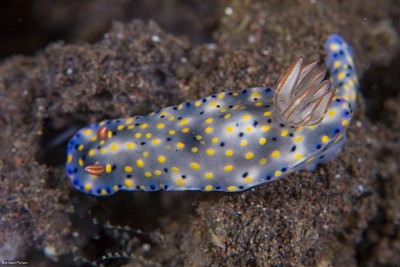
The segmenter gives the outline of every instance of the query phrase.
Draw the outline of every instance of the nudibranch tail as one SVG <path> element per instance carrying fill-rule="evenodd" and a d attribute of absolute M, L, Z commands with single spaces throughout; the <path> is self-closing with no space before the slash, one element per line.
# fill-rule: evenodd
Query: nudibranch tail
<path fill-rule="evenodd" d="M 328 38 L 326 46 L 328 54 L 327 64 L 331 81 L 324 81 L 325 70 L 318 70 L 316 61 L 305 64 L 301 58 L 295 61 L 282 75 L 278 82 L 277 89 L 255 87 L 250 89 L 214 94 L 205 98 L 165 108 L 147 115 L 123 119 L 108 120 L 88 125 L 77 132 L 71 139 L 68 145 L 66 166 L 67 174 L 75 188 L 90 194 L 100 196 L 109 195 L 121 190 L 138 191 L 172 190 L 176 191 L 189 190 L 236 192 L 283 177 L 290 173 L 300 170 L 312 170 L 318 164 L 330 161 L 340 152 L 355 104 L 358 83 L 349 47 L 337 34 Z"/>
<path fill-rule="evenodd" d="M 310 126 L 318 124 L 324 118 L 335 93 L 335 90 L 331 88 L 329 80 L 323 81 L 326 71 L 317 69 L 317 61 L 312 62 L 307 64 L 303 64 L 303 59 L 299 58 L 283 73 L 278 82 L 274 98 L 274 103 L 276 110 L 280 113 L 282 121 L 287 124 L 297 127 L 304 126 Z"/>

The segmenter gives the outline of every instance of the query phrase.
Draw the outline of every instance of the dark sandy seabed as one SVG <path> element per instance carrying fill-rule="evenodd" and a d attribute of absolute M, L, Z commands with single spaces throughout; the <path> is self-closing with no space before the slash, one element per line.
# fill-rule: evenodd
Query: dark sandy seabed
<path fill-rule="evenodd" d="M 126 1 L 116 1 L 111 9 L 104 0 L 84 5 L 64 4 L 63 9 L 51 8 L 39 1 L 35 11 L 42 10 L 46 25 L 56 27 L 57 19 L 74 20 L 75 10 L 110 14 L 126 22 L 113 22 L 111 28 L 97 41 L 93 41 L 113 17 L 89 15 L 82 25 L 73 24 L 66 42 L 54 42 L 37 50 L 33 56 L 4 56 L 0 64 L 0 215 L 0 259 L 27 261 L 32 266 L 88 266 L 93 265 L 122 266 L 400 266 L 400 64 L 400 7 L 396 1 L 222 1 L 216 2 L 189 1 L 171 1 L 159 7 L 159 2 L 147 1 L 145 6 L 129 6 Z M 353 46 L 361 85 L 361 95 L 355 117 L 348 132 L 345 148 L 337 159 L 310 172 L 302 172 L 240 193 L 162 192 L 121 192 L 110 197 L 98 198 L 73 190 L 66 176 L 64 167 L 66 142 L 73 132 L 86 124 L 104 119 L 142 115 L 170 105 L 207 96 L 212 93 L 258 86 L 274 86 L 282 70 L 298 56 L 324 60 L 323 43 L 330 33 L 339 33 Z M 139 16 L 134 13 L 125 15 L 129 7 L 135 9 L 145 21 L 127 19 Z M 70 10 L 65 14 L 54 14 L 54 10 Z M 31 37 L 27 30 L 25 43 L 29 43 Z M 80 39 L 91 40 L 92 44 L 76 41 Z M 150 17 L 157 19 L 158 23 L 147 21 Z"/>

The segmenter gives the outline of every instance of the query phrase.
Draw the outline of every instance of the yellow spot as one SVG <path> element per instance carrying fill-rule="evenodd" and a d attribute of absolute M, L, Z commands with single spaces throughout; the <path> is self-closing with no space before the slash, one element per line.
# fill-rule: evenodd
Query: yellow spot
<path fill-rule="evenodd" d="M 338 79 L 341 80 L 345 77 L 345 73 L 344 72 L 340 72 L 338 75 Z"/>
<path fill-rule="evenodd" d="M 246 159 L 249 160 L 250 160 L 254 157 L 254 153 L 252 152 L 247 152 L 245 156 Z"/>
<path fill-rule="evenodd" d="M 230 118 L 231 116 L 231 114 L 227 113 L 229 114 L 225 114 L 224 117 L 226 119 Z"/>
<path fill-rule="evenodd" d="M 141 137 L 141 133 L 139 132 L 134 135 L 136 139 L 137 138 L 140 138 Z"/>
<path fill-rule="evenodd" d="M 267 132 L 265 131 L 269 131 L 270 127 L 269 125 L 263 125 L 261 129 L 263 130 L 261 131 Z"/>
<path fill-rule="evenodd" d="M 229 126 L 225 129 L 230 133 L 233 132 L 234 129 L 233 126 Z"/>
<path fill-rule="evenodd" d="M 181 142 L 178 142 L 176 146 L 178 149 L 181 149 L 185 147 L 185 144 Z"/>
<path fill-rule="evenodd" d="M 225 154 L 227 157 L 231 157 L 233 154 L 233 150 L 226 150 Z"/>
<path fill-rule="evenodd" d="M 211 139 L 212 143 L 217 143 L 219 141 L 218 137 L 214 137 Z"/>
<path fill-rule="evenodd" d="M 334 110 L 330 110 L 328 113 L 328 116 L 331 117 L 335 116 L 335 111 Z"/>
<path fill-rule="evenodd" d="M 172 166 L 171 171 L 175 173 L 179 172 L 179 168 L 177 167 L 173 167 Z"/>
<path fill-rule="evenodd" d="M 87 192 L 88 191 L 92 188 L 92 185 L 88 183 L 85 183 L 84 188 Z"/>
<path fill-rule="evenodd" d="M 82 144 L 78 146 L 78 150 L 81 151 L 84 149 L 84 145 Z"/>
<path fill-rule="evenodd" d="M 222 113 L 224 113 L 228 110 L 225 108 L 221 108 L 220 111 Z"/>
<path fill-rule="evenodd" d="M 251 118 L 251 116 L 247 114 L 245 115 L 243 115 L 242 118 L 243 120 L 247 120 Z"/>
<path fill-rule="evenodd" d="M 197 107 L 199 107 L 201 105 L 201 101 L 197 101 L 193 104 Z"/>
<path fill-rule="evenodd" d="M 160 176 L 162 174 L 161 170 L 155 170 L 154 173 L 156 176 Z"/>
<path fill-rule="evenodd" d="M 327 143 L 329 141 L 329 137 L 325 135 L 321 138 L 321 140 L 323 143 Z"/>
<path fill-rule="evenodd" d="M 158 157 L 158 161 L 161 163 L 164 163 L 166 161 L 166 157 L 161 155 L 161 156 Z"/>
<path fill-rule="evenodd" d="M 165 126 L 166 125 L 162 123 L 158 123 L 156 127 L 159 129 L 163 129 Z"/>
<path fill-rule="evenodd" d="M 143 185 L 141 185 L 139 186 L 141 190 L 145 190 L 147 188 Z"/>
<path fill-rule="evenodd" d="M 214 155 L 214 150 L 212 149 L 207 149 L 206 152 L 206 154 L 210 156 Z"/>
<path fill-rule="evenodd" d="M 132 149 L 136 146 L 132 143 L 127 143 L 126 145 L 128 149 Z"/>
<path fill-rule="evenodd" d="M 100 152 L 101 154 L 105 154 L 106 153 L 106 149 L 105 148 L 101 148 Z"/>
<path fill-rule="evenodd" d="M 259 143 L 259 145 L 263 145 L 266 144 L 267 141 L 266 138 L 260 138 Z"/>
<path fill-rule="evenodd" d="M 95 135 L 94 134 L 91 138 L 92 143 L 93 142 L 97 140 L 97 136 Z"/>
<path fill-rule="evenodd" d="M 330 47 L 331 50 L 334 51 L 338 51 L 339 50 L 339 46 L 336 44 L 331 44 Z"/>
<path fill-rule="evenodd" d="M 280 171 L 276 171 L 275 174 L 276 178 L 277 177 L 282 175 L 282 172 Z"/>
<path fill-rule="evenodd" d="M 157 145 L 160 143 L 160 139 L 153 139 L 152 142 L 152 144 Z"/>
<path fill-rule="evenodd" d="M 132 172 L 133 170 L 134 169 L 130 166 L 125 166 L 124 169 L 125 172 L 128 173 Z"/>
<path fill-rule="evenodd" d="M 171 121 L 175 119 L 176 118 L 172 115 L 168 117 L 168 120 Z"/>
<path fill-rule="evenodd" d="M 133 118 L 130 118 L 126 119 L 125 123 L 126 121 L 126 124 L 129 124 L 133 122 L 135 120 Z"/>
<path fill-rule="evenodd" d="M 217 106 L 217 102 L 214 101 L 210 103 L 210 106 L 213 107 Z"/>
<path fill-rule="evenodd" d="M 68 164 L 69 163 L 72 162 L 72 157 L 73 159 L 72 154 L 68 154 L 67 159 Z"/>
<path fill-rule="evenodd" d="M 200 165 L 199 164 L 195 162 L 191 162 L 190 165 L 191 168 L 196 170 L 199 169 L 200 169 Z"/>
<path fill-rule="evenodd" d="M 267 162 L 267 158 L 262 158 L 259 160 L 259 164 L 261 165 L 265 165 Z"/>
<path fill-rule="evenodd" d="M 263 102 L 259 101 L 255 103 L 255 106 L 259 107 L 263 105 Z"/>
<path fill-rule="evenodd" d="M 302 136 L 298 136 L 295 138 L 295 142 L 297 142 L 297 143 L 302 141 Z"/>
<path fill-rule="evenodd" d="M 278 158 L 280 156 L 280 152 L 278 150 L 274 150 L 276 151 L 273 151 L 271 155 L 273 159 L 274 158 Z"/>
<path fill-rule="evenodd" d="M 177 132 L 175 130 L 169 130 L 169 135 L 173 135 Z"/>
<path fill-rule="evenodd" d="M 242 140 L 240 143 L 240 146 L 246 146 L 248 142 L 246 140 Z"/>
<path fill-rule="evenodd" d="M 128 128 L 127 129 L 131 130 L 135 128 L 135 126 L 134 125 L 130 125 L 126 127 Z"/>
<path fill-rule="evenodd" d="M 213 132 L 213 128 L 211 127 L 207 127 L 206 129 L 205 127 L 205 132 L 208 133 L 208 134 Z"/>
<path fill-rule="evenodd" d="M 207 185 L 206 187 L 205 185 L 205 190 L 208 191 L 209 191 L 213 190 L 213 186 L 211 185 Z"/>
<path fill-rule="evenodd" d="M 288 131 L 287 130 L 283 130 L 281 133 L 281 136 L 284 137 L 288 135 Z"/>
<path fill-rule="evenodd" d="M 295 155 L 295 159 L 298 160 L 299 160 L 303 157 L 301 153 L 299 153 Z"/>
<path fill-rule="evenodd" d="M 112 188 L 114 192 L 115 190 L 115 192 L 119 190 L 119 189 L 118 185 L 113 185 Z"/>
<path fill-rule="evenodd" d="M 213 174 L 214 173 L 209 172 L 205 173 L 204 177 L 207 179 L 212 179 L 213 178 Z"/>
<path fill-rule="evenodd" d="M 152 134 L 150 133 L 146 133 L 145 137 L 149 139 L 150 137 L 151 139 Z"/>
<path fill-rule="evenodd" d="M 272 112 L 271 111 L 267 111 L 263 113 L 263 117 L 264 116 L 266 117 L 271 116 Z"/>
<path fill-rule="evenodd" d="M 116 149 L 118 148 L 117 144 L 111 144 L 110 149 L 112 151 L 118 150 Z"/>
<path fill-rule="evenodd" d="M 136 159 L 136 165 L 140 168 L 144 168 L 145 165 L 142 159 L 138 159 L 137 161 Z"/>
<path fill-rule="evenodd" d="M 89 135 L 93 132 L 92 131 L 91 129 L 87 129 L 84 131 L 84 135 Z"/>
<path fill-rule="evenodd" d="M 101 140 L 100 143 L 100 145 L 104 145 L 105 141 L 103 140 Z"/>
<path fill-rule="evenodd" d="M 248 183 L 252 182 L 253 180 L 253 178 L 249 176 L 245 178 L 245 182 Z"/>
<path fill-rule="evenodd" d="M 83 160 L 81 159 L 83 158 L 79 158 L 78 163 L 80 167 L 81 165 L 81 168 L 84 164 Z"/>
<path fill-rule="evenodd" d="M 235 91 L 234 93 L 233 91 L 233 96 L 238 96 L 239 94 L 239 92 Z"/>
<path fill-rule="evenodd" d="M 125 126 L 123 125 L 119 125 L 117 128 L 117 130 L 123 130 Z"/>
<path fill-rule="evenodd" d="M 197 153 L 198 152 L 198 148 L 196 147 L 192 147 L 191 150 L 192 153 Z"/>
<path fill-rule="evenodd" d="M 346 119 L 342 121 L 342 126 L 344 126 L 348 125 L 348 120 Z"/>
<path fill-rule="evenodd" d="M 101 190 L 100 194 L 103 195 L 107 195 L 108 194 L 106 189 L 101 189 Z"/>
<path fill-rule="evenodd" d="M 160 114 L 160 116 L 164 116 L 168 114 L 166 111 L 162 111 Z"/>
<path fill-rule="evenodd" d="M 144 173 L 145 177 L 148 178 L 152 177 L 152 173 L 148 171 Z"/>
<path fill-rule="evenodd" d="M 225 93 L 219 93 L 217 97 L 220 99 L 223 99 L 225 97 Z"/>
<path fill-rule="evenodd" d="M 142 156 L 146 158 L 149 156 L 149 152 L 147 151 L 143 151 Z"/>
<path fill-rule="evenodd" d="M 252 98 L 256 98 L 260 96 L 261 95 L 257 92 L 253 92 L 251 95 Z"/>
<path fill-rule="evenodd" d="M 182 129 L 182 132 L 185 133 L 189 132 L 189 128 L 186 127 Z"/>
<path fill-rule="evenodd" d="M 176 178 L 176 183 L 179 185 L 183 185 L 184 184 L 184 180 L 182 178 L 178 178 L 177 180 Z"/>
<path fill-rule="evenodd" d="M 110 173 L 112 171 L 112 167 L 111 164 L 106 164 L 105 169 L 107 173 Z"/>
<path fill-rule="evenodd" d="M 179 121 L 179 125 L 184 125 L 188 123 L 188 120 L 187 119 L 183 119 Z"/>
<path fill-rule="evenodd" d="M 196 135 L 195 138 L 197 140 L 201 140 L 202 138 L 202 136 L 200 135 Z"/>
<path fill-rule="evenodd" d="M 148 124 L 146 123 L 142 123 L 144 124 L 140 125 L 141 130 L 142 129 L 146 129 L 148 126 Z"/>
<path fill-rule="evenodd" d="M 314 159 L 314 157 L 310 157 L 306 162 L 307 163 L 309 163 L 313 161 Z"/>
<path fill-rule="evenodd" d="M 228 165 L 224 166 L 223 170 L 227 172 L 229 172 L 233 170 L 235 168 L 231 165 Z"/>
<path fill-rule="evenodd" d="M 178 110 L 181 110 L 183 108 L 183 104 L 179 104 L 178 106 Z"/>
<path fill-rule="evenodd" d="M 125 179 L 124 184 L 128 187 L 132 187 L 133 185 L 133 181 L 128 179 Z"/>
<path fill-rule="evenodd" d="M 244 129 L 248 132 L 251 132 L 253 128 L 251 127 L 247 127 Z"/>
<path fill-rule="evenodd" d="M 205 122 L 206 123 L 211 123 L 213 120 L 214 119 L 210 117 L 206 119 Z"/>
<path fill-rule="evenodd" d="M 227 187 L 227 190 L 230 191 L 236 191 L 237 189 L 237 187 L 235 186 L 231 186 Z"/>
<path fill-rule="evenodd" d="M 341 64 L 339 60 L 338 60 L 334 62 L 333 66 L 334 68 L 338 68 L 340 65 Z"/>

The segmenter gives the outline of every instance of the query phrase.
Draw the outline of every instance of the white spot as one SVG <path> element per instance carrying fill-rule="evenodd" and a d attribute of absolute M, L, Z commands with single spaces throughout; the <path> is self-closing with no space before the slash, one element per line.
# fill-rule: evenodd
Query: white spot
<path fill-rule="evenodd" d="M 249 43 L 255 43 L 257 41 L 257 37 L 254 35 L 250 35 L 248 38 Z"/>
<path fill-rule="evenodd" d="M 149 252 L 151 248 L 151 245 L 147 243 L 144 243 L 142 246 L 143 253 L 144 252 Z"/>
<path fill-rule="evenodd" d="M 269 51 L 267 50 L 262 50 L 262 53 L 264 56 L 268 56 L 269 55 Z"/>
<path fill-rule="evenodd" d="M 225 14 L 229 16 L 233 14 L 233 10 L 232 7 L 229 6 L 225 8 Z"/>
<path fill-rule="evenodd" d="M 152 35 L 151 38 L 152 41 L 155 42 L 160 42 L 160 40 L 161 40 L 159 36 L 155 35 Z"/>
<path fill-rule="evenodd" d="M 217 44 L 213 43 L 209 43 L 208 45 L 207 43 L 207 48 L 211 50 L 217 49 Z"/>
<path fill-rule="evenodd" d="M 356 126 L 359 128 L 362 128 L 363 127 L 363 123 L 361 121 L 357 120 L 356 122 Z"/>
<path fill-rule="evenodd" d="M 55 247 L 51 246 L 46 246 L 44 249 L 44 254 L 49 258 L 54 261 L 58 261 L 58 255 L 56 251 Z"/>
<path fill-rule="evenodd" d="M 73 73 L 73 69 L 72 68 L 68 68 L 66 71 L 67 76 L 68 75 L 71 75 Z"/>

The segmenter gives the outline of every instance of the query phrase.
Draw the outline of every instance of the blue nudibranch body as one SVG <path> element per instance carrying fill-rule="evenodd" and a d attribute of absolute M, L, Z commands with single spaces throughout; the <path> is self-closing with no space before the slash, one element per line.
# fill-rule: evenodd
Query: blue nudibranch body
<path fill-rule="evenodd" d="M 328 81 L 322 82 L 324 71 L 312 75 L 316 62 L 304 66 L 301 59 L 295 63 L 282 75 L 276 90 L 258 87 L 235 92 L 218 93 L 196 101 L 184 103 L 157 111 L 145 116 L 138 116 L 125 119 L 107 120 L 92 124 L 80 130 L 71 139 L 68 146 L 66 167 L 68 176 L 77 189 L 95 195 L 110 195 L 120 190 L 141 191 L 169 190 L 240 191 L 284 176 L 298 170 L 313 170 L 317 164 L 330 161 L 339 153 L 344 142 L 346 132 L 354 110 L 358 87 L 357 78 L 350 48 L 339 35 L 331 35 L 326 42 L 327 64 L 332 86 Z"/>

